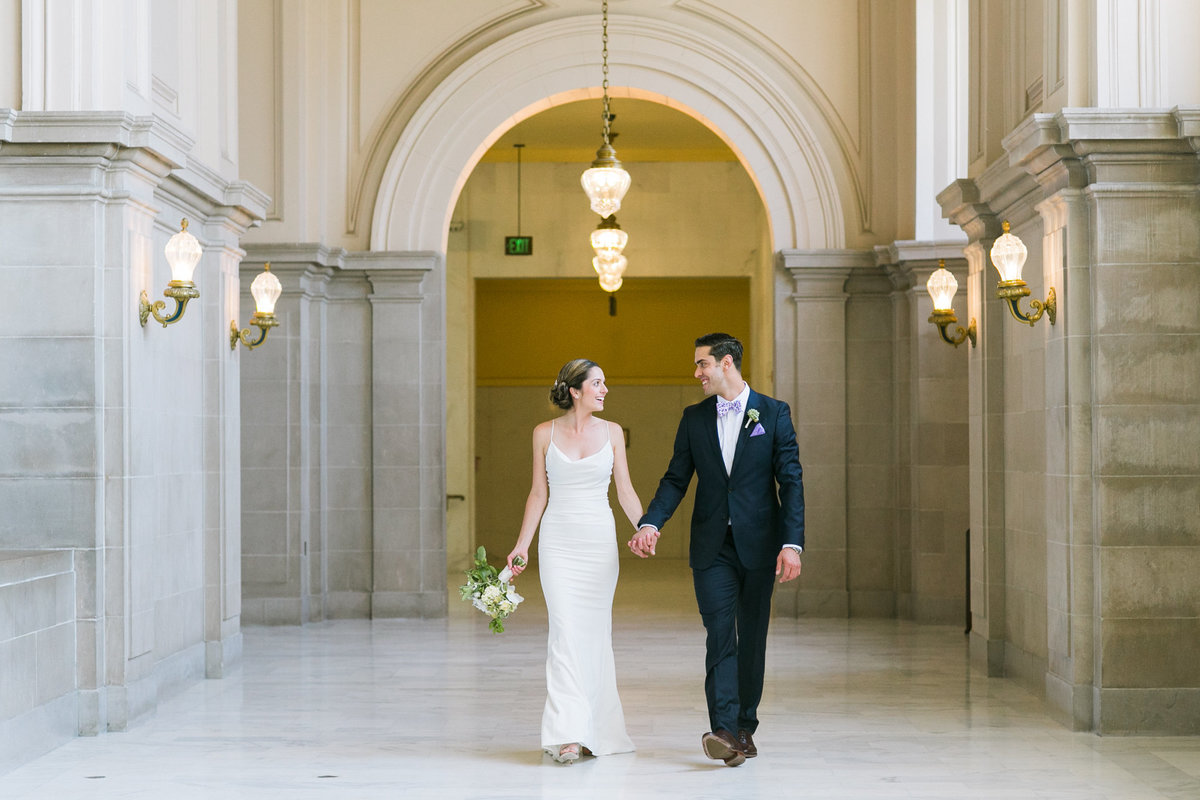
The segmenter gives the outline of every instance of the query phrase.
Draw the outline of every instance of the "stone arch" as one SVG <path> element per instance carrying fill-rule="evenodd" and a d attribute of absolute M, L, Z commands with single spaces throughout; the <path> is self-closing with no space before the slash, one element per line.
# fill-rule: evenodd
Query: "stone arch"
<path fill-rule="evenodd" d="M 854 195 L 848 165 L 826 154 L 838 150 L 820 143 L 836 142 L 805 85 L 793 80 L 784 85 L 763 73 L 746 68 L 745 54 L 699 32 L 670 23 L 637 17 L 610 18 L 609 62 L 613 78 L 631 89 L 610 91 L 669 104 L 705 123 L 729 144 L 759 189 L 768 216 L 774 250 L 844 248 L 847 218 L 857 213 L 845 199 Z M 370 250 L 445 252 L 450 216 L 462 186 L 488 147 L 510 126 L 553 105 L 600 94 L 592 87 L 598 74 L 595 49 L 599 18 L 589 15 L 558 20 L 524 29 L 469 58 L 432 91 L 398 135 L 381 178 L 373 210 Z"/>

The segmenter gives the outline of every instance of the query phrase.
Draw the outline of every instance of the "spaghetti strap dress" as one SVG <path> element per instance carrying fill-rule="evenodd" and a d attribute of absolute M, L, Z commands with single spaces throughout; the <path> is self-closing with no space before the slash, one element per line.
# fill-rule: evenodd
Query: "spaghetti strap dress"
<path fill-rule="evenodd" d="M 626 732 L 623 711 L 617 689 L 612 641 L 612 605 L 618 574 L 618 555 L 614 517 L 607 498 L 614 460 L 611 438 L 598 452 L 574 461 L 563 454 L 554 443 L 553 428 L 545 459 L 550 498 L 540 523 L 538 554 L 540 579 L 547 607 L 549 623 L 546 668 L 547 696 L 542 719 L 541 740 L 544 749 L 554 755 L 562 744 L 577 742 L 596 755 L 630 752 L 636 748 Z"/>

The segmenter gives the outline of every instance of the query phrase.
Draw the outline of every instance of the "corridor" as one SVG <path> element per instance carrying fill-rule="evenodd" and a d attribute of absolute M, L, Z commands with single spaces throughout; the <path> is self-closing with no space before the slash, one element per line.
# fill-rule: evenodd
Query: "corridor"
<path fill-rule="evenodd" d="M 757 758 L 733 770 L 703 758 L 698 739 L 706 727 L 702 693 L 703 635 L 691 603 L 687 571 L 674 561 L 624 563 L 613 626 L 618 673 L 627 722 L 639 752 L 560 766 L 540 754 L 538 735 L 542 703 L 545 612 L 531 572 L 519 587 L 529 598 L 500 637 L 488 634 L 485 618 L 453 597 L 448 620 L 333 621 L 301 627 L 247 628 L 243 663 L 229 678 L 196 683 L 127 732 L 80 738 L 0 778 L 0 795 L 7 800 L 94 798 L 271 798 L 281 800 L 317 798 L 465 800 L 469 798 L 861 798 L 1134 799 L 1200 797 L 1200 738 L 1106 737 L 1069 731 L 1044 715 L 1040 701 L 1005 680 L 988 679 L 968 667 L 962 630 L 889 620 L 774 620 Z"/>

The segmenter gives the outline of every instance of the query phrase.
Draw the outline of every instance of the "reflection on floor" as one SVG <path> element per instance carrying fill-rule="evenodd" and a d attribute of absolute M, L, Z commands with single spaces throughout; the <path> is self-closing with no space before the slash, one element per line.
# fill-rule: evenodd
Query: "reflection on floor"
<path fill-rule="evenodd" d="M 585 759 L 570 767 L 556 765 L 539 751 L 538 731 L 544 691 L 545 614 L 535 580 L 521 580 L 528 599 L 500 637 L 487 633 L 485 617 L 453 598 L 448 620 L 335 621 L 298 628 L 248 628 L 244 662 L 230 677 L 193 686 L 127 732 L 77 740 L 0 778 L 3 798 L 281 798 L 656 798 L 1067 798 L 1200 798 L 1200 738 L 1105 738 L 1069 731 L 1045 716 L 1039 701 L 1005 680 L 988 679 L 968 668 L 962 630 L 887 620 L 774 620 L 757 758 L 733 770 L 705 758 L 698 747 L 706 716 L 702 705 L 703 641 L 686 570 L 670 562 L 623 562 L 614 633 L 620 685 L 630 732 L 640 750 L 635 754 Z"/>

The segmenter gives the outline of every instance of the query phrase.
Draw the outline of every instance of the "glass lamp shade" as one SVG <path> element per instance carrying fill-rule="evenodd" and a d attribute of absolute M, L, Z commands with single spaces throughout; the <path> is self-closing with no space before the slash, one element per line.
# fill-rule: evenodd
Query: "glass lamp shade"
<path fill-rule="evenodd" d="M 957 290 L 957 282 L 952 273 L 941 266 L 931 275 L 927 282 L 927 290 L 932 298 L 935 311 L 944 311 L 952 309 L 952 302 Z"/>
<path fill-rule="evenodd" d="M 258 275 L 251 284 L 250 290 L 255 300 L 258 314 L 273 314 L 276 303 L 282 292 L 282 285 L 276 276 L 270 272 L 270 265 L 267 264 L 263 272 Z"/>
<path fill-rule="evenodd" d="M 202 249 L 197 239 L 187 231 L 188 219 L 182 219 L 181 224 L 181 230 L 170 238 L 165 249 L 166 257 L 171 269 L 173 282 L 191 283 L 194 270 L 202 255 Z"/>
<path fill-rule="evenodd" d="M 581 184 L 590 201 L 590 209 L 602 216 L 608 216 L 620 210 L 622 200 L 631 184 L 631 178 L 628 172 L 619 167 L 592 167 L 585 171 L 581 178 Z"/>
<path fill-rule="evenodd" d="M 620 277 L 627 267 L 627 258 L 621 254 L 614 257 L 608 257 L 598 256 L 592 259 L 593 266 L 598 275 L 602 276 L 609 275 Z"/>
<path fill-rule="evenodd" d="M 600 275 L 599 282 L 601 287 L 605 292 L 614 293 L 619 290 L 623 282 L 623 278 L 619 275 Z"/>
<path fill-rule="evenodd" d="M 602 217 L 609 217 L 620 209 L 622 200 L 631 185 L 631 177 L 616 157 L 615 150 L 607 142 L 600 147 L 590 168 L 585 171 L 581 177 L 581 184 L 590 201 L 590 208 Z"/>
<path fill-rule="evenodd" d="M 1006 220 L 1003 224 L 1003 235 L 996 240 L 990 251 L 992 261 L 998 271 L 1001 283 L 1008 283 L 1022 280 L 1022 270 L 1027 257 L 1027 248 L 1019 238 L 1009 232 L 1010 225 Z"/>
<path fill-rule="evenodd" d="M 601 227 L 591 233 L 590 238 L 591 245 L 598 256 L 613 257 L 619 255 L 626 245 L 628 240 L 628 234 L 624 231 L 617 227 Z"/>

